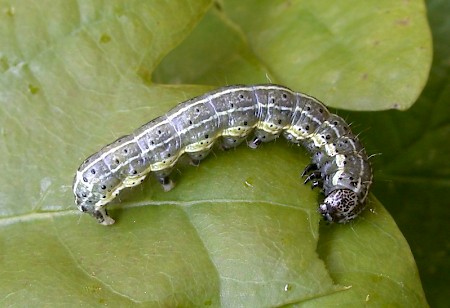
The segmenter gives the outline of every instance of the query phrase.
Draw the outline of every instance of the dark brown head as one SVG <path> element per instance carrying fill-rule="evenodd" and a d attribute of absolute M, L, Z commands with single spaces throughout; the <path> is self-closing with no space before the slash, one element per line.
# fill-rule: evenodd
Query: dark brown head
<path fill-rule="evenodd" d="M 358 199 L 357 193 L 347 189 L 339 189 L 331 192 L 324 200 L 319 206 L 319 211 L 322 215 L 326 221 L 340 223 L 346 223 L 352 220 L 357 217 L 359 213 L 363 210 L 364 206 Z"/>

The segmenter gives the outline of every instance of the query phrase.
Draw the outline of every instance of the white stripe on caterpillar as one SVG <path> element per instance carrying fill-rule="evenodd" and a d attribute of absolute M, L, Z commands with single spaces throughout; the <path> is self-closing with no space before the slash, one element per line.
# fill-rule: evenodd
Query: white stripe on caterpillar
<path fill-rule="evenodd" d="M 94 216 L 100 224 L 109 225 L 115 221 L 108 216 L 105 206 L 116 197 L 123 188 L 135 186 L 142 182 L 149 172 L 153 172 L 167 191 L 174 186 L 168 175 L 182 154 L 187 153 L 195 164 L 207 156 L 214 143 L 220 138 L 222 149 L 236 148 L 253 130 L 255 136 L 248 146 L 255 148 L 262 142 L 268 142 L 282 135 L 291 142 L 302 144 L 312 155 L 312 163 L 306 167 L 301 176 L 306 176 L 305 183 L 311 181 L 313 187 L 321 187 L 326 199 L 319 205 L 319 211 L 326 220 L 332 222 L 344 223 L 354 219 L 363 210 L 372 180 L 372 172 L 365 150 L 343 119 L 329 112 L 325 106 L 315 98 L 278 85 L 269 84 L 250 86 L 237 85 L 225 87 L 181 103 L 166 114 L 151 121 L 139 128 L 132 134 L 120 138 L 86 159 L 79 168 L 73 181 L 73 190 L 78 208 Z"/>

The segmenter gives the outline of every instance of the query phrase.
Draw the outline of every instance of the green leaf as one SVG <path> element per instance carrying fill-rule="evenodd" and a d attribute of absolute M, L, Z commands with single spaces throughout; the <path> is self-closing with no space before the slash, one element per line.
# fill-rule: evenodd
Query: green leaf
<path fill-rule="evenodd" d="M 173 175 L 178 187 L 165 194 L 151 177 L 142 186 L 123 192 L 110 209 L 117 223 L 110 227 L 99 226 L 91 217 L 82 214 L 74 207 L 71 184 L 76 168 L 87 155 L 151 119 L 163 114 L 179 102 L 212 89 L 210 85 L 165 85 L 152 83 L 152 74 L 159 62 L 185 38 L 211 6 L 210 1 L 108 1 L 106 5 L 96 1 L 71 1 L 30 3 L 23 1 L 0 1 L 0 144 L 2 177 L 0 181 L 0 302 L 3 306 L 109 305 L 118 306 L 141 304 L 148 306 L 259 306 L 357 304 L 427 306 L 416 267 L 407 243 L 389 215 L 375 197 L 370 198 L 367 211 L 355 222 L 347 225 L 324 226 L 317 211 L 317 193 L 301 183 L 298 172 L 310 161 L 304 151 L 281 140 L 253 151 L 243 146 L 228 152 L 216 151 L 196 169 L 182 160 Z M 257 4 L 257 23 L 249 25 L 251 10 L 231 1 L 212 8 L 193 33 L 201 38 L 217 29 L 223 31 L 216 37 L 230 43 L 233 53 L 219 54 L 215 61 L 221 72 L 215 76 L 214 65 L 202 50 L 191 49 L 189 62 L 178 62 L 178 71 L 161 64 L 154 76 L 187 83 L 186 72 L 198 69 L 203 58 L 207 64 L 192 80 L 212 77 L 212 83 L 202 79 L 204 84 L 225 84 L 227 79 L 240 83 L 263 82 L 267 75 L 296 89 L 305 82 L 305 88 L 326 98 L 328 93 L 320 85 L 329 82 L 328 78 L 313 83 L 310 77 L 297 80 L 292 73 L 302 70 L 315 77 L 328 70 L 306 56 L 302 66 L 292 65 L 294 70 L 285 69 L 294 54 L 302 53 L 301 42 L 317 39 L 318 33 L 308 31 L 300 37 L 292 36 L 292 21 L 304 19 L 292 17 L 301 5 L 286 11 L 287 19 L 264 19 L 264 13 L 279 12 L 280 7 L 265 3 Z M 427 71 L 428 32 L 421 3 L 414 1 L 409 6 L 410 14 L 394 11 L 403 17 L 417 15 L 413 26 L 405 26 L 407 34 L 417 36 L 417 41 L 405 40 L 416 49 L 417 74 L 399 72 L 415 94 L 419 92 Z M 282 44 L 262 48 L 264 37 L 292 41 L 291 49 Z M 373 89 L 363 88 L 359 95 L 366 102 L 375 101 Z M 329 18 L 330 12 L 319 7 L 306 9 L 314 16 Z M 356 84 L 339 83 L 340 92 L 352 96 Z M 355 76 L 373 68 L 357 58 Z M 348 10 L 349 3 L 333 8 L 344 24 L 349 17 L 338 13 Z M 279 67 L 270 67 L 272 48 L 278 48 Z M 414 93 L 407 98 L 400 90 L 392 101 L 414 101 Z M 393 67 L 391 61 L 381 64 L 380 71 Z M 373 54 L 362 48 L 362 58 L 369 59 Z M 368 13 L 370 5 L 363 17 L 374 23 Z M 369 109 L 387 108 L 374 104 Z M 398 57 L 413 57 L 406 52 Z M 342 35 L 338 32 L 330 44 Z M 392 87 L 389 81 L 380 87 Z M 216 27 L 205 30 L 213 22 Z M 399 33 L 392 31 L 394 40 Z"/>
<path fill-rule="evenodd" d="M 331 5 L 328 0 L 306 1 L 287 1 L 253 0 L 249 1 L 229 0 L 216 5 L 216 9 L 211 11 L 183 44 L 162 61 L 155 74 L 156 81 L 171 83 L 203 83 L 219 85 L 247 82 L 265 82 L 269 80 L 286 85 L 322 99 L 328 106 L 353 110 L 407 109 L 414 103 L 426 82 L 431 62 L 431 38 L 422 1 L 394 2 L 388 0 L 380 1 L 340 1 L 338 5 Z M 201 53 L 201 57 L 191 56 Z"/>

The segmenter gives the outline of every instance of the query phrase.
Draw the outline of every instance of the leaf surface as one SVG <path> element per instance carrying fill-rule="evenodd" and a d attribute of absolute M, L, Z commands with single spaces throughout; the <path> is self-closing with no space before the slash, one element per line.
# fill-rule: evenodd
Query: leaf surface
<path fill-rule="evenodd" d="M 0 38 L 0 144 L 2 177 L 0 181 L 0 304 L 5 305 L 97 305 L 122 306 L 134 303 L 153 306 L 278 306 L 294 304 L 313 305 L 339 302 L 343 305 L 368 303 L 419 306 L 426 304 L 415 264 L 408 246 L 392 219 L 375 197 L 371 197 L 367 211 L 354 223 L 342 226 L 323 226 L 317 211 L 318 193 L 301 183 L 298 172 L 310 161 L 304 151 L 281 140 L 263 146 L 255 152 L 243 146 L 227 153 L 216 150 L 197 169 L 182 160 L 173 175 L 178 187 L 165 194 L 151 177 L 142 185 L 121 194 L 109 212 L 118 222 L 109 228 L 102 227 L 74 208 L 71 184 L 76 168 L 86 156 L 151 119 L 163 114 L 179 102 L 212 89 L 211 83 L 224 84 L 226 79 L 241 83 L 262 82 L 267 74 L 295 89 L 303 83 L 281 67 L 267 69 L 272 50 L 255 49 L 263 38 L 257 29 L 266 36 L 288 38 L 292 17 L 268 30 L 267 25 L 248 24 L 244 8 L 230 1 L 221 8 L 213 8 L 195 30 L 206 34 L 204 23 L 213 22 L 223 30 L 223 41 L 235 42 L 237 62 L 221 56 L 216 59 L 223 71 L 210 81 L 195 82 L 215 71 L 209 67 L 191 81 L 205 85 L 189 85 L 184 72 L 199 67 L 188 63 L 171 72 L 159 62 L 185 38 L 211 7 L 210 1 L 127 1 L 41 2 L 30 5 L 17 1 L 1 1 Z M 423 81 L 405 74 L 417 93 Z M 152 81 L 174 80 L 178 77 L 184 85 L 163 85 Z M 287 48 L 280 44 L 278 57 L 291 61 Z M 373 91 L 363 89 L 360 95 L 374 101 Z M 204 51 L 192 51 L 191 58 L 203 59 Z M 417 58 L 426 72 L 427 62 L 420 53 Z M 420 15 L 421 6 L 413 1 L 413 12 Z M 266 2 L 260 9 L 267 14 L 272 10 Z M 321 88 L 302 87 L 320 94 Z M 301 45 L 295 38 L 291 51 Z M 400 92 L 395 101 L 405 99 Z M 426 42 L 425 30 L 420 38 Z"/>

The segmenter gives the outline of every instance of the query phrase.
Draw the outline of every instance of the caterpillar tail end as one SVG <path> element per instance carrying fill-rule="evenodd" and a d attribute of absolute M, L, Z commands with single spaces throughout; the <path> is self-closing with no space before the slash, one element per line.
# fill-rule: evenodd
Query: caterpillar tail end
<path fill-rule="evenodd" d="M 106 226 L 111 225 L 115 223 L 115 220 L 110 217 L 104 207 L 97 209 L 92 213 L 92 215 L 97 221 L 99 223 Z"/>

